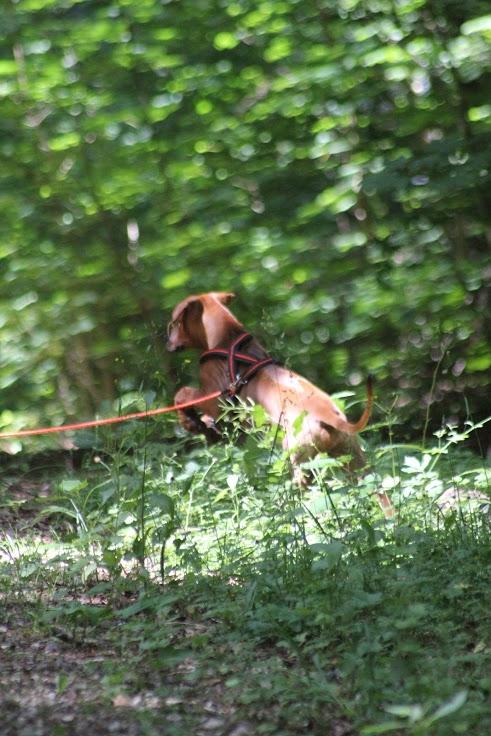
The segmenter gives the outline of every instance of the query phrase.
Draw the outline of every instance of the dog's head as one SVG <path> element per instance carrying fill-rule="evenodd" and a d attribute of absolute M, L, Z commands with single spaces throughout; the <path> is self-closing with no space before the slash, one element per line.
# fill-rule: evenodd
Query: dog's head
<path fill-rule="evenodd" d="M 227 292 L 211 292 L 203 294 L 189 296 L 178 304 L 173 310 L 172 319 L 167 328 L 167 349 L 171 352 L 186 348 L 210 349 L 216 346 L 222 339 L 228 327 L 233 326 L 242 326 L 225 306 L 232 300 L 235 294 Z"/>

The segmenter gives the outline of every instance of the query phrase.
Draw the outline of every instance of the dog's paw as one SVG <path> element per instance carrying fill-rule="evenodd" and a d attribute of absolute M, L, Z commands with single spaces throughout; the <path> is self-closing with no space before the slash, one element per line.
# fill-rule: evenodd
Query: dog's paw
<path fill-rule="evenodd" d="M 186 409 L 185 411 L 179 412 L 179 419 L 182 427 L 189 432 L 196 434 L 203 434 L 208 442 L 216 442 L 221 440 L 221 434 L 216 425 L 213 417 L 206 415 L 199 415 L 197 411 L 193 409 Z"/>
<path fill-rule="evenodd" d="M 207 427 L 203 423 L 198 413 L 193 409 L 186 409 L 185 411 L 179 412 L 179 419 L 181 426 L 189 432 L 194 433 L 198 433 L 203 431 L 203 429 Z"/>

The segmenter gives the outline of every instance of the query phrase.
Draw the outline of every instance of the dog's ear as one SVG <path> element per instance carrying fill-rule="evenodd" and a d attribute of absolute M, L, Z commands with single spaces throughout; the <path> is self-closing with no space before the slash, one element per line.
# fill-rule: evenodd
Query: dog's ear
<path fill-rule="evenodd" d="M 182 313 L 182 317 L 188 318 L 192 320 L 198 320 L 202 315 L 204 310 L 204 306 L 201 298 L 197 297 L 190 300 L 186 306 Z"/>
<path fill-rule="evenodd" d="M 235 293 L 229 292 L 213 292 L 213 296 L 214 296 L 222 303 L 226 305 L 227 304 L 236 296 Z"/>
<path fill-rule="evenodd" d="M 205 334 L 202 319 L 204 308 L 203 300 L 201 296 L 192 296 L 187 298 L 177 305 L 172 314 L 172 320 L 168 326 L 167 349 L 171 352 L 189 347 L 202 348 L 207 346 Z"/>
<path fill-rule="evenodd" d="M 201 316 L 203 311 L 203 304 L 200 296 L 193 296 L 185 298 L 181 303 L 180 302 L 174 310 L 172 316 L 173 321 L 177 321 L 181 320 L 186 316 L 197 318 Z"/>

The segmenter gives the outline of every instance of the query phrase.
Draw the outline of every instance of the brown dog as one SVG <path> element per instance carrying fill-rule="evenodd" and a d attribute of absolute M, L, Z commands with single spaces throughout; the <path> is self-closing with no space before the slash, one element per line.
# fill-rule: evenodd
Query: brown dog
<path fill-rule="evenodd" d="M 333 457 L 351 455 L 348 470 L 364 467 L 365 459 L 356 436 L 366 425 L 370 417 L 373 399 L 371 382 L 367 381 L 367 404 L 359 420 L 351 424 L 328 395 L 300 375 L 275 363 L 260 345 L 244 328 L 226 306 L 235 295 L 231 293 L 212 292 L 188 297 L 175 307 L 169 324 L 167 350 L 172 351 L 187 348 L 196 348 L 202 351 L 200 362 L 200 388 L 183 387 L 175 395 L 175 404 L 194 400 L 218 390 L 230 395 L 239 394 L 243 400 L 249 399 L 263 406 L 273 422 L 281 426 L 285 433 L 283 448 L 290 452 L 296 478 L 304 484 L 304 477 L 299 465 L 324 450 Z M 179 420 L 186 429 L 193 432 L 203 432 L 209 437 L 215 435 L 214 422 L 220 412 L 218 398 L 200 404 L 201 418 L 194 409 L 178 412 Z M 385 493 L 378 493 L 379 504 L 387 516 L 393 516 L 393 506 Z"/>

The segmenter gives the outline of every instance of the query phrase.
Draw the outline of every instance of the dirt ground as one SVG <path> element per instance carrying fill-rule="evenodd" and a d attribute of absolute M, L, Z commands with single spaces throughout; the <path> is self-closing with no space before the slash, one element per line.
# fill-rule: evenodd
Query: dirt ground
<path fill-rule="evenodd" d="M 247 736 L 256 732 L 252 724 L 237 719 L 233 707 L 220 705 L 222 686 L 215 678 L 206 678 L 195 684 L 186 684 L 182 676 L 187 664 L 181 664 L 166 682 L 157 682 L 155 688 L 142 689 L 137 695 L 129 697 L 115 691 L 113 695 L 107 681 L 113 664 L 117 665 L 115 652 L 104 642 L 82 644 L 77 640 L 65 641 L 60 637 L 39 638 L 33 633 L 27 612 L 11 605 L 4 613 L 4 622 L 0 626 L 0 714 L 0 735 L 5 736 L 93 736 L 112 734 L 119 736 L 156 735 L 183 736 L 190 733 L 199 736 Z"/>

